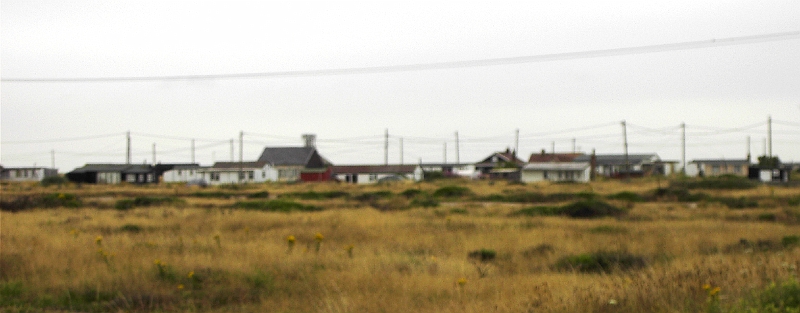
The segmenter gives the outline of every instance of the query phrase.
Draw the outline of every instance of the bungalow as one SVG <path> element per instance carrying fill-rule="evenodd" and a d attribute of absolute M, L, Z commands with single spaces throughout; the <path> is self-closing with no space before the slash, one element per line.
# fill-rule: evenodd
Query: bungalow
<path fill-rule="evenodd" d="M 586 183 L 590 181 L 590 163 L 586 162 L 538 162 L 526 164 L 522 169 L 521 174 L 521 182 L 527 182 L 551 181 L 556 182 L 581 182 Z"/>
<path fill-rule="evenodd" d="M 572 162 L 576 158 L 585 154 L 581 153 L 547 153 L 543 149 L 540 153 L 533 153 L 529 158 L 528 163 L 534 163 L 557 162 Z"/>
<path fill-rule="evenodd" d="M 472 177 L 476 174 L 476 169 L 474 164 L 466 164 L 444 163 L 421 163 L 420 166 L 425 173 L 436 172 L 440 172 L 445 177 Z"/>
<path fill-rule="evenodd" d="M 343 166 L 332 166 L 331 168 L 333 177 L 340 181 L 357 184 L 369 184 L 373 183 L 403 180 L 407 180 L 418 181 L 422 180 L 424 176 L 422 168 L 418 165 L 345 165 Z"/>
<path fill-rule="evenodd" d="M 745 159 L 736 159 L 732 160 L 718 159 L 702 159 L 700 160 L 692 160 L 687 167 L 687 175 L 692 176 L 711 177 L 725 175 L 732 175 L 744 177 L 748 177 L 748 169 L 751 165 L 749 160 Z"/>
<path fill-rule="evenodd" d="M 639 177 L 649 175 L 664 175 L 664 166 L 657 154 L 630 154 L 626 156 L 622 154 L 598 154 L 593 157 L 595 157 L 595 173 L 602 176 L 619 178 L 628 175 L 635 177 Z M 587 162 L 591 164 L 593 155 L 582 155 L 575 158 L 572 162 L 578 162 L 580 163 Z"/>
<path fill-rule="evenodd" d="M 166 183 L 176 183 L 178 182 L 183 183 L 205 181 L 203 178 L 203 174 L 205 170 L 209 169 L 209 167 L 202 167 L 197 164 L 187 164 L 183 165 L 178 165 L 172 166 L 172 168 L 163 172 L 162 181 Z"/>
<path fill-rule="evenodd" d="M 45 178 L 58 175 L 58 169 L 41 167 L 13 167 L 7 168 L 0 166 L 0 181 L 7 182 L 23 182 L 27 181 L 36 182 L 40 181 Z"/>
<path fill-rule="evenodd" d="M 265 162 L 277 170 L 277 181 L 286 182 L 291 182 L 300 181 L 304 178 L 311 181 L 326 180 L 330 179 L 330 172 L 325 169 L 330 166 L 330 162 L 324 159 L 313 146 L 307 146 L 303 147 L 266 147 L 258 159 L 258 162 Z"/>
<path fill-rule="evenodd" d="M 153 167 L 147 164 L 136 165 L 130 164 L 87 164 L 84 166 L 76 169 L 66 174 L 69 181 L 80 183 L 105 184 L 117 184 L 123 182 L 134 183 L 138 184 L 153 183 L 157 182 L 157 176 Z"/>
<path fill-rule="evenodd" d="M 216 162 L 211 168 L 198 169 L 202 179 L 212 185 L 243 183 L 257 183 L 269 181 L 278 181 L 278 171 L 269 164 L 265 162 L 255 161 L 257 162 Z"/>
<path fill-rule="evenodd" d="M 501 179 L 518 180 L 520 176 L 520 169 L 524 166 L 525 162 L 516 157 L 516 152 L 508 149 L 504 152 L 496 152 L 480 161 L 475 164 L 476 171 L 480 173 L 481 177 L 495 179 Z"/>

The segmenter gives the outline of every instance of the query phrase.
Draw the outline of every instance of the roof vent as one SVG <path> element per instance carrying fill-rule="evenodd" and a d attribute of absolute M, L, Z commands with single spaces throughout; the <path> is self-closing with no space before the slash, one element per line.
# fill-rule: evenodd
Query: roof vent
<path fill-rule="evenodd" d="M 314 134 L 303 134 L 302 137 L 304 142 L 304 146 L 314 148 L 316 144 L 315 143 L 316 139 L 316 135 Z"/>

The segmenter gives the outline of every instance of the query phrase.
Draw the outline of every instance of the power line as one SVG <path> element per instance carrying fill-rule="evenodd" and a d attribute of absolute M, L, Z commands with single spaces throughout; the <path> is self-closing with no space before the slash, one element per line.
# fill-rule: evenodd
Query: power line
<path fill-rule="evenodd" d="M 749 36 L 734 37 L 653 45 L 619 48 L 593 50 L 514 57 L 429 63 L 367 67 L 358 67 L 334 69 L 302 70 L 246 73 L 191 75 L 148 76 L 48 78 L 2 78 L 0 81 L 12 83 L 61 83 L 84 82 L 134 82 L 235 79 L 298 77 L 347 75 L 436 70 L 481 67 L 533 63 L 592 58 L 664 52 L 758 43 L 764 42 L 800 39 L 800 30 L 790 32 L 772 33 Z"/>
<path fill-rule="evenodd" d="M 121 133 L 117 133 L 101 135 L 90 136 L 78 137 L 56 138 L 52 139 L 32 140 L 18 141 L 4 141 L 0 142 L 0 144 L 23 144 L 46 143 L 55 143 L 69 141 L 73 141 L 88 140 L 102 138 L 117 136 L 121 136 L 126 133 L 122 132 Z"/>

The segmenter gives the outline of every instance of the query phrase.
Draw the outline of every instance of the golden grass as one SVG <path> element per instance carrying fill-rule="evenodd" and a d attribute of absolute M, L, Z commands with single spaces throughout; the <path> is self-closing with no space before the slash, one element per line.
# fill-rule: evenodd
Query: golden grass
<path fill-rule="evenodd" d="M 2 214 L 0 228 L 0 283 L 21 283 L 23 287 L 15 302 L 4 302 L 9 310 L 32 308 L 86 309 L 99 311 L 330 312 L 694 312 L 707 310 L 708 296 L 703 284 L 721 287 L 720 300 L 729 307 L 772 282 L 795 278 L 800 264 L 800 247 L 755 251 L 737 246 L 740 239 L 779 242 L 785 236 L 800 235 L 800 226 L 792 223 L 760 222 L 754 217 L 762 213 L 779 213 L 788 208 L 778 206 L 734 211 L 716 203 L 698 204 L 650 202 L 634 204 L 627 217 L 580 220 L 557 217 L 508 217 L 526 204 L 449 201 L 436 208 L 381 212 L 361 203 L 342 199 L 303 201 L 327 208 L 320 212 L 269 213 L 225 208 L 240 197 L 220 199 L 188 198 L 186 205 L 137 208 L 125 211 L 91 208 L 69 209 L 39 209 Z M 582 185 L 544 184 L 528 185 L 482 182 L 462 183 L 480 196 L 512 190 L 548 193 L 592 191 L 604 195 L 626 190 L 643 193 L 666 181 L 644 180 L 631 183 L 612 181 Z M 8 190 L 6 196 L 31 193 L 64 192 L 79 194 L 85 202 L 113 204 L 116 199 L 138 195 L 185 196 L 201 189 L 173 185 L 165 187 L 110 186 L 57 187 Z M 554 269 L 554 264 L 564 256 L 602 251 L 625 251 L 647 258 L 648 265 L 643 269 L 591 275 Z M 273 195 L 302 191 L 345 191 L 352 194 L 384 190 L 396 193 L 412 188 L 431 192 L 453 181 L 364 187 L 340 184 L 272 184 L 243 190 L 247 192 L 267 190 Z M 496 250 L 497 258 L 489 263 L 468 259 L 468 252 L 480 249 Z M 762 187 L 750 191 L 716 192 L 720 196 L 761 195 L 772 190 Z M 796 195 L 800 189 L 775 188 L 775 195 Z M 291 235 L 297 238 L 292 248 L 285 238 Z M 126 230 L 125 225 L 136 225 L 141 231 Z M 82 291 L 84 304 L 82 308 L 77 297 Z M 324 239 L 314 239 L 318 232 Z"/>

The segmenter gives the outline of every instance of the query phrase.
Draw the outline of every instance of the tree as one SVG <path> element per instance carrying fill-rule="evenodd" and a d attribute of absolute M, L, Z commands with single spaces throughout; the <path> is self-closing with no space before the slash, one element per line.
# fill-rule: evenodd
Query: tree
<path fill-rule="evenodd" d="M 781 165 L 781 163 L 778 156 L 774 156 L 770 157 L 765 155 L 763 156 L 758 157 L 758 166 L 762 168 L 776 168 Z"/>

